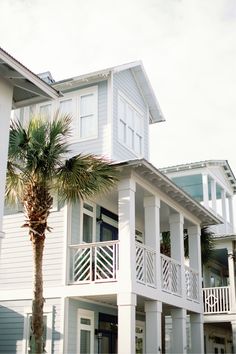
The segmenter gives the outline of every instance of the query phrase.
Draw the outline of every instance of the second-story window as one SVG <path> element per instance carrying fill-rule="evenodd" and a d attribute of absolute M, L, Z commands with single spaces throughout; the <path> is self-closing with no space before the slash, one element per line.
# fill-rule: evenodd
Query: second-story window
<path fill-rule="evenodd" d="M 82 242 L 89 243 L 93 242 L 95 238 L 96 228 L 96 209 L 94 204 L 85 202 L 83 203 L 83 207 L 82 214 L 83 212 L 82 223 Z"/>
<path fill-rule="evenodd" d="M 142 113 L 130 100 L 126 98 L 123 94 L 119 93 L 118 98 L 118 138 L 120 142 L 126 146 L 131 150 L 138 156 L 142 155 L 143 151 L 143 117 Z"/>

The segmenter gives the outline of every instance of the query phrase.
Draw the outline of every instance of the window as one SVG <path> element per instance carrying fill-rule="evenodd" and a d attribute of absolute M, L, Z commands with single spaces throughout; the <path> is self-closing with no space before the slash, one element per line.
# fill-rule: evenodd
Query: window
<path fill-rule="evenodd" d="M 96 228 L 96 206 L 91 203 L 84 202 L 83 204 L 83 208 L 82 213 L 83 213 L 82 218 L 82 242 L 88 243 L 92 243 L 93 242 L 95 238 Z"/>
<path fill-rule="evenodd" d="M 118 98 L 118 138 L 121 143 L 127 146 L 127 147 L 138 155 L 142 155 L 143 149 L 143 116 L 139 109 L 123 95 L 124 94 L 119 93 Z"/>
<path fill-rule="evenodd" d="M 87 310 L 79 309 L 78 312 L 78 335 L 77 352 L 83 354 L 90 354 L 94 353 L 94 312 Z"/>
<path fill-rule="evenodd" d="M 80 95 L 79 96 L 79 123 L 78 121 L 79 129 L 79 136 L 82 140 L 83 139 L 94 137 L 97 137 L 98 124 L 97 119 L 98 119 L 97 114 L 97 88 L 96 86 L 92 88 L 91 88 L 81 91 Z"/>
<path fill-rule="evenodd" d="M 52 350 L 52 307 L 46 307 L 44 311 L 43 321 L 44 323 L 44 352 L 49 354 L 50 353 L 51 354 Z M 24 329 L 24 334 L 23 353 L 25 354 L 29 354 L 34 353 L 34 349 L 33 351 L 34 345 L 32 335 L 31 325 L 32 317 L 31 308 L 25 310 Z"/>
<path fill-rule="evenodd" d="M 42 118 L 47 119 L 51 119 L 52 109 L 52 105 L 47 103 L 45 104 L 43 104 L 39 105 L 39 114 Z"/>

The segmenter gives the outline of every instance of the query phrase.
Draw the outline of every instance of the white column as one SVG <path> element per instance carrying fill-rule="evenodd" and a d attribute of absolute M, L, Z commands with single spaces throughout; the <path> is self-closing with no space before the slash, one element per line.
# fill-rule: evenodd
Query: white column
<path fill-rule="evenodd" d="M 208 181 L 208 175 L 206 174 L 202 174 L 202 178 L 203 192 L 203 203 L 206 208 L 209 208 L 209 198 Z"/>
<path fill-rule="evenodd" d="M 194 354 L 204 353 L 204 343 L 203 324 L 203 315 L 201 314 L 192 313 L 191 315 L 190 313 L 191 336 L 191 353 Z"/>
<path fill-rule="evenodd" d="M 233 247 L 230 247 L 231 248 L 227 248 L 228 258 L 228 262 L 229 280 L 230 286 L 231 300 L 232 310 L 235 311 L 236 311 L 236 298 L 235 294 L 236 288 L 235 277 L 235 273 L 234 269 L 235 265 L 235 261 L 233 257 Z M 232 244 L 230 245 L 232 246 Z"/>
<path fill-rule="evenodd" d="M 225 190 L 221 190 L 221 195 L 222 211 L 222 216 L 224 220 L 224 231 L 227 232 L 227 219 L 226 204 L 226 192 Z"/>
<path fill-rule="evenodd" d="M 202 279 L 201 258 L 201 230 L 199 225 L 195 225 L 197 226 L 192 226 L 188 228 L 188 232 L 189 252 L 189 257 L 190 267 L 197 271 L 198 273 L 198 288 L 199 294 L 198 292 L 198 297 L 201 302 L 202 298 L 202 284 L 201 277 Z"/>
<path fill-rule="evenodd" d="M 145 302 L 146 324 L 146 332 L 145 330 L 146 338 L 146 353 L 150 354 L 154 354 L 161 353 L 162 349 L 161 348 L 162 343 L 161 324 L 162 307 L 162 303 L 158 301 L 147 301 Z"/>
<path fill-rule="evenodd" d="M 12 103 L 13 87 L 9 83 L 5 81 L 0 77 L 0 120 L 1 124 L 0 141 L 0 182 L 1 180 L 0 187 L 0 252 L 1 250 L 1 240 L 4 235 L 2 229 L 3 214 L 4 206 L 5 187 L 6 173 L 8 150 L 9 134 L 10 116 L 12 107 Z"/>
<path fill-rule="evenodd" d="M 234 232 L 234 219 L 233 204 L 233 196 L 231 196 L 228 198 L 229 206 L 229 218 L 232 229 L 231 231 Z"/>
<path fill-rule="evenodd" d="M 212 204 L 212 208 L 216 213 L 217 211 L 217 204 L 216 189 L 216 182 L 213 178 L 213 180 L 211 180 L 211 192 Z"/>
<path fill-rule="evenodd" d="M 171 349 L 171 353 L 176 354 L 186 354 L 187 352 L 187 345 L 186 324 L 186 310 L 184 309 L 173 309 L 171 310 L 172 322 L 172 336 Z"/>
<path fill-rule="evenodd" d="M 136 299 L 136 295 L 132 293 L 121 293 L 117 295 L 118 315 L 118 354 L 135 354 L 136 349 L 135 348 L 135 342 L 136 326 L 135 315 Z"/>
<path fill-rule="evenodd" d="M 233 344 L 232 342 L 233 346 L 233 354 L 236 354 L 236 319 L 235 321 L 231 321 L 232 330 L 232 334 Z"/>
<path fill-rule="evenodd" d="M 183 233 L 184 225 L 184 218 L 182 214 L 176 213 L 175 214 L 171 214 L 169 217 L 170 228 L 171 248 L 171 257 L 181 263 L 181 293 L 183 298 L 186 298 L 186 292 L 185 275 L 185 271 L 184 264 L 185 260 L 184 255 L 184 237 Z"/>
<path fill-rule="evenodd" d="M 119 284 L 120 292 L 132 292 L 136 280 L 136 276 L 135 237 L 135 182 L 130 179 L 125 179 L 120 181 L 118 186 L 119 196 L 119 252 Z"/>
<path fill-rule="evenodd" d="M 145 226 L 145 244 L 152 248 L 156 251 L 156 273 L 157 287 L 160 291 L 161 285 L 160 281 L 161 277 L 160 251 L 160 199 L 154 196 L 144 197 L 144 204 Z"/>

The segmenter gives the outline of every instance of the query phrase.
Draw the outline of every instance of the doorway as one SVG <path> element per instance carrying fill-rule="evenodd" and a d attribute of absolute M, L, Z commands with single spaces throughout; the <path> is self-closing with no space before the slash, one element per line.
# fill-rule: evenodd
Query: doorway
<path fill-rule="evenodd" d="M 101 313 L 99 313 L 98 345 L 98 353 L 101 354 L 117 354 L 117 336 L 118 330 L 117 326 L 118 320 L 117 316 Z"/>

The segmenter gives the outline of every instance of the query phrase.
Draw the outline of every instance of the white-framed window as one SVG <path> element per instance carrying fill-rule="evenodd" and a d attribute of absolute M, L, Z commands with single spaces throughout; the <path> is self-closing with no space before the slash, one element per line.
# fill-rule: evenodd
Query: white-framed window
<path fill-rule="evenodd" d="M 51 120 L 53 111 L 53 107 L 52 103 L 50 103 L 46 102 L 46 103 L 39 104 L 37 108 L 38 108 L 38 112 L 40 116 L 41 117 L 46 120 Z"/>
<path fill-rule="evenodd" d="M 136 155 L 141 156 L 143 153 L 143 126 L 144 128 L 143 114 L 135 104 L 128 99 L 124 94 L 119 91 L 118 94 L 118 140 L 124 145 L 134 152 Z"/>
<path fill-rule="evenodd" d="M 95 242 L 96 230 L 96 205 L 90 202 L 83 202 L 82 207 L 82 218 L 81 229 L 82 243 L 90 243 Z"/>
<path fill-rule="evenodd" d="M 136 324 L 136 354 L 142 354 L 144 353 L 145 345 L 145 323 L 142 321 L 138 321 L 137 319 Z"/>
<path fill-rule="evenodd" d="M 78 99 L 79 125 L 79 139 L 85 139 L 93 137 L 96 138 L 98 134 L 98 103 L 97 90 L 97 86 L 96 86 L 86 89 L 80 91 Z"/>
<path fill-rule="evenodd" d="M 78 328 L 77 353 L 89 354 L 93 354 L 94 352 L 94 312 L 92 311 L 82 309 L 78 309 Z"/>
<path fill-rule="evenodd" d="M 44 322 L 44 352 L 48 354 L 52 354 L 52 328 L 53 312 L 53 308 L 54 307 L 50 306 L 44 308 L 43 320 Z M 32 332 L 31 326 L 32 314 L 32 309 L 30 308 L 26 308 L 24 312 L 24 332 L 23 349 L 23 353 L 25 354 L 29 354 L 34 353 L 33 349 Z"/>

